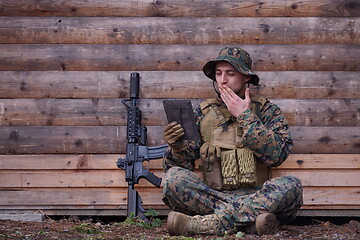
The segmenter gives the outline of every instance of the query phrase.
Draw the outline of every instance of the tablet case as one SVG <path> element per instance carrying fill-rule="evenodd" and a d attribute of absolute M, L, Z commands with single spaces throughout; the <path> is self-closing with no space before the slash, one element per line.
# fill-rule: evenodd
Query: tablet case
<path fill-rule="evenodd" d="M 196 121 L 193 110 L 192 105 L 190 100 L 164 100 L 163 103 L 168 122 L 169 123 L 175 121 L 181 125 L 184 129 L 185 134 L 184 135 L 183 139 L 186 140 L 191 140 L 200 141 L 200 137 L 199 130 L 197 126 Z"/>

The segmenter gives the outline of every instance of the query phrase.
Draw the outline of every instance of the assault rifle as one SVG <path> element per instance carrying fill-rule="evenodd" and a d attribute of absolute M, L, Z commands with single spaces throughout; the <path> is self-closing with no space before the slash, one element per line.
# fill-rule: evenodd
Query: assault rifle
<path fill-rule="evenodd" d="M 126 157 L 118 159 L 117 163 L 117 167 L 125 170 L 125 179 L 128 183 L 127 215 L 128 218 L 133 213 L 136 218 L 138 216 L 146 221 L 148 220 L 144 214 L 145 210 L 142 206 L 142 200 L 139 194 L 135 189 L 135 184 L 138 184 L 140 178 L 144 178 L 157 187 L 160 187 L 161 179 L 150 172 L 148 168 L 143 168 L 143 161 L 148 161 L 152 159 L 156 159 L 162 157 L 168 145 L 164 145 L 151 147 L 146 146 L 147 138 L 147 128 L 141 125 L 141 111 L 137 105 L 139 102 L 139 94 L 140 74 L 136 72 L 130 73 L 130 99 L 124 99 L 120 101 L 126 106 L 128 114 L 127 117 L 127 136 Z M 126 104 L 130 101 L 130 105 Z"/>

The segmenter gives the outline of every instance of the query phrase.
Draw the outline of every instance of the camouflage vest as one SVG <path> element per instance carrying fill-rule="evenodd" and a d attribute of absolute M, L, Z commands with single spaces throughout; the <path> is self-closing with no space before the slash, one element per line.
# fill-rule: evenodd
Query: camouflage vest
<path fill-rule="evenodd" d="M 231 114 L 226 107 L 221 105 L 217 99 L 207 99 L 199 105 L 204 116 L 200 123 L 200 128 L 202 139 L 204 143 L 200 150 L 202 162 L 203 175 L 205 183 L 210 187 L 217 190 L 228 190 L 241 188 L 252 187 L 264 183 L 269 177 L 270 172 L 268 167 L 262 161 L 258 160 L 253 151 L 243 145 L 242 142 L 243 129 L 237 123 L 236 119 Z M 251 111 L 261 119 L 260 113 L 260 109 L 264 106 L 267 101 L 264 97 L 258 96 L 252 96 Z"/>

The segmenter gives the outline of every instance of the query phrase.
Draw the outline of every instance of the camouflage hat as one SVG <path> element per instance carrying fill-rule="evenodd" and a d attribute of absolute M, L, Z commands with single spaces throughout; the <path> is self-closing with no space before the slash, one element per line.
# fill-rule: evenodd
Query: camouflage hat
<path fill-rule="evenodd" d="M 234 47 L 226 47 L 222 49 L 221 49 L 218 57 L 214 60 L 207 62 L 203 68 L 203 71 L 206 76 L 215 81 L 216 81 L 215 76 L 215 66 L 217 62 L 222 61 L 226 61 L 233 65 L 239 72 L 250 76 L 251 78 L 252 79 L 248 82 L 258 86 L 259 78 L 251 69 L 252 65 L 252 60 L 248 52 L 240 48 Z"/>

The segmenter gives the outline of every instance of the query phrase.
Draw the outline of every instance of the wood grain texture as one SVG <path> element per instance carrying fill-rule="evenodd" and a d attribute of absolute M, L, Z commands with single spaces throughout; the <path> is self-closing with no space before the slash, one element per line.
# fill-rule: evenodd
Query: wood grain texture
<path fill-rule="evenodd" d="M 28 209 L 109 209 L 126 209 L 127 195 L 125 188 L 89 188 L 86 189 L 82 188 L 26 188 L 0 189 L 1 192 L 0 205 L 3 209 L 19 209 L 23 208 Z M 303 196 L 304 200 L 304 204 L 303 208 L 310 209 L 316 207 L 316 209 L 358 209 L 360 205 L 359 198 L 360 187 L 305 187 Z M 165 206 L 161 199 L 162 197 L 162 189 L 152 188 L 140 188 L 138 189 L 143 201 L 143 205 L 147 207 L 151 204 L 154 209 L 164 209 Z"/>
<path fill-rule="evenodd" d="M 3 126 L 100 126 L 108 126 L 119 125 L 126 126 L 127 122 L 127 109 L 120 101 L 120 99 L 45 99 L 0 99 L 0 125 Z M 360 99 L 273 99 L 271 101 L 280 107 L 288 121 L 290 126 L 360 126 Z M 139 107 L 142 111 L 143 115 L 142 124 L 149 126 L 167 125 L 166 115 L 163 106 L 163 99 L 144 99 L 139 102 Z M 203 99 L 191 99 L 194 108 L 197 108 Z"/>
<path fill-rule="evenodd" d="M 312 170 L 304 170 L 300 171 L 296 170 L 274 169 L 272 171 L 272 177 L 278 177 L 292 175 L 297 177 L 300 179 L 303 186 L 320 187 L 337 187 L 339 186 L 344 187 L 351 186 L 355 186 L 360 187 L 360 174 L 358 169 L 353 170 L 353 169 L 338 170 L 338 169 L 323 170 L 318 169 Z"/>
<path fill-rule="evenodd" d="M 121 187 L 126 188 L 127 184 L 125 181 L 125 171 L 118 169 L 112 169 L 110 170 L 79 170 L 45 171 L 1 171 L 0 178 L 2 186 L 9 188 L 26 188 L 30 187 L 49 188 L 67 188 L 78 187 L 82 188 L 95 187 L 101 187 L 105 188 L 112 187 Z M 312 169 L 295 170 L 277 169 L 276 168 L 272 170 L 272 177 L 290 176 L 290 175 L 298 177 L 301 181 L 302 185 L 306 187 L 350 187 L 348 186 L 360 187 L 360 174 L 358 174 L 359 169 L 345 169 L 341 170 L 335 169 Z M 140 183 L 137 187 L 151 187 L 154 185 L 141 178 Z M 155 175 L 162 178 L 164 174 L 163 170 L 151 170 Z M 201 177 L 201 172 L 197 171 L 197 172 Z"/>
<path fill-rule="evenodd" d="M 248 18 L 244 17 L 234 18 L 163 18 L 159 17 L 151 18 L 138 17 L 134 18 L 102 18 L 87 17 L 83 18 L 65 17 L 38 17 L 24 18 L 2 17 L 0 23 L 0 28 L 2 32 L 0 36 L 0 43 L 10 44 L 186 44 L 190 45 L 199 44 L 318 44 L 360 44 L 360 18 L 348 18 L 289 18 L 284 17 L 268 18 Z"/>
<path fill-rule="evenodd" d="M 297 170 L 308 169 L 349 169 L 360 170 L 360 154 L 291 154 L 288 158 L 283 164 L 277 168 L 280 169 L 299 169 Z"/>
<path fill-rule="evenodd" d="M 92 44 L 82 45 L 71 44 L 67 45 L 39 44 L 26 44 L 22 45 L 12 44 L 1 44 L 0 49 L 0 71 L 47 71 L 51 70 L 62 71 L 142 71 L 146 70 L 151 71 L 197 71 L 202 68 L 207 61 L 214 58 L 223 46 L 215 45 L 142 45 L 134 44 L 128 45 L 106 44 L 96 45 Z M 254 60 L 253 64 L 254 70 L 261 71 L 354 71 L 360 70 L 360 45 L 344 45 L 238 45 L 248 51 Z M 346 58 L 339 58 L 339 56 L 346 56 Z"/>
<path fill-rule="evenodd" d="M 124 153 L 126 144 L 126 126 L 96 126 L 92 127 L 80 126 L 71 126 L 67 127 L 59 126 L 18 126 L 14 127 L 6 126 L 0 126 L 0 154 L 46 154 L 50 153 L 54 154 L 59 153 L 67 154 L 76 153 Z M 309 154 L 310 153 L 332 153 L 336 154 L 347 153 L 360 153 L 360 135 L 358 134 L 360 127 L 303 127 L 295 126 L 290 128 L 294 142 L 293 153 Z M 164 144 L 162 126 L 148 126 L 148 146 L 154 146 Z"/>
<path fill-rule="evenodd" d="M 118 158 L 124 158 L 125 154 L 43 154 L 28 154 L 24 155 L 0 155 L 0 169 L 3 170 L 83 170 L 111 170 L 118 169 L 115 163 Z M 360 154 L 290 154 L 287 160 L 278 167 L 276 167 L 279 171 L 284 170 L 298 170 L 296 171 L 307 170 L 321 169 L 325 170 L 332 169 L 336 170 L 349 169 L 356 170 L 360 169 Z M 162 159 L 155 159 L 145 163 L 151 170 L 162 170 Z M 195 168 L 198 170 L 201 163 L 200 159 L 195 162 Z"/>
<path fill-rule="evenodd" d="M 0 71 L 0 98 L 89 98 L 94 99 L 101 98 L 105 99 L 110 98 L 129 98 L 129 85 L 130 71 L 16 71 Z M 323 72 L 317 71 L 276 71 L 272 72 L 266 71 L 259 71 L 260 85 L 256 87 L 251 86 L 251 91 L 264 96 L 270 99 L 281 99 L 312 98 L 316 99 L 343 98 L 360 98 L 360 83 L 359 85 L 360 72 L 346 71 Z M 212 98 L 216 96 L 212 86 L 212 81 L 206 77 L 202 71 L 138 71 L 141 77 L 140 86 L 140 98 Z"/>
<path fill-rule="evenodd" d="M 0 173 L 0 178 L 2 185 L 8 188 L 32 188 L 30 187 L 42 188 L 95 188 L 99 187 L 104 188 L 122 188 L 126 189 L 128 185 L 125 181 L 125 171 L 118 169 L 113 170 L 92 170 L 94 171 L 84 170 L 81 171 L 77 170 L 47 171 L 5 171 Z M 152 184 L 141 178 L 140 183 L 137 187 L 142 187 L 155 188 Z M 151 171 L 159 177 L 163 177 L 164 174 L 162 170 Z"/>
<path fill-rule="evenodd" d="M 127 188 L 89 188 L 86 189 L 82 188 L 43 188 L 15 189 L 11 190 L 1 189 L 0 207 L 4 208 L 14 206 L 20 207 L 25 206 L 28 210 L 35 206 L 41 208 L 43 208 L 38 206 L 49 206 L 53 209 L 61 208 L 62 209 L 80 209 L 85 207 L 88 209 L 98 209 L 96 208 L 105 209 L 118 209 L 120 204 L 122 208 L 126 208 L 127 196 Z M 151 205 L 160 206 L 164 205 L 161 199 L 162 198 L 161 189 L 151 188 L 147 188 L 141 189 L 140 187 L 139 192 L 143 200 L 144 205 Z"/>
<path fill-rule="evenodd" d="M 326 0 L 322 1 L 308 0 L 272 0 L 260 2 L 256 0 L 242 1 L 228 0 L 220 2 L 216 0 L 202 0 L 194 2 L 183 0 L 171 1 L 173 0 L 108 0 L 100 1 L 94 0 L 90 1 L 80 0 L 45 0 L 40 2 L 35 0 L 22 0 L 18 1 L 2 0 L 0 3 L 0 15 L 5 16 L 97 16 L 152 17 L 156 16 L 167 17 L 240 17 L 256 16 L 259 17 L 272 16 L 319 16 L 323 17 L 330 16 L 360 16 L 360 8 L 359 3 L 355 0 Z"/>

